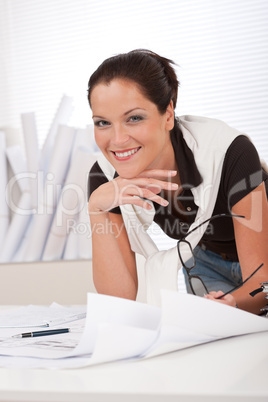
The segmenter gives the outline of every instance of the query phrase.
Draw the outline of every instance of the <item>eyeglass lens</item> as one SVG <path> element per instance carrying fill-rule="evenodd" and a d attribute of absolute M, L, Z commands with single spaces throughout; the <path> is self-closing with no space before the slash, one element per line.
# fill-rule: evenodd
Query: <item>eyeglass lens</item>
<path fill-rule="evenodd" d="M 182 264 L 186 270 L 188 277 L 189 282 L 191 289 L 194 294 L 200 296 L 204 297 L 203 296 L 208 293 L 208 291 L 205 285 L 200 277 L 193 275 L 190 274 L 191 269 L 194 268 L 195 264 L 195 260 L 192 248 L 190 243 L 186 240 L 181 240 L 183 241 L 178 242 L 178 248 L 179 256 L 181 260 Z M 182 256 L 184 255 L 191 258 L 186 259 Z"/>
<path fill-rule="evenodd" d="M 192 290 L 195 295 L 203 297 L 204 295 L 208 293 L 208 291 L 200 277 L 194 276 L 189 276 L 189 280 Z"/>
<path fill-rule="evenodd" d="M 195 260 L 192 248 L 190 243 L 186 240 L 182 240 L 178 242 L 178 251 L 180 259 L 182 264 L 186 269 L 190 269 L 194 268 L 195 264 Z M 189 259 L 185 259 L 185 254 L 188 258 Z"/>
<path fill-rule="evenodd" d="M 241 215 L 223 214 L 217 214 L 206 220 L 196 227 L 189 232 L 187 234 L 185 237 L 178 241 L 177 245 L 179 257 L 183 266 L 186 270 L 192 292 L 196 295 L 203 296 L 208 293 L 208 291 L 204 283 L 200 277 L 190 274 L 190 272 L 195 266 L 195 259 L 191 244 L 184 238 L 191 233 L 196 230 L 200 227 L 205 223 L 213 219 L 221 217 L 233 217 L 244 218 L 246 217 Z M 263 262 L 251 275 L 240 284 L 217 298 L 221 298 L 239 288 L 251 278 L 263 265 Z M 187 256 L 187 260 L 185 257 L 183 256 Z"/>

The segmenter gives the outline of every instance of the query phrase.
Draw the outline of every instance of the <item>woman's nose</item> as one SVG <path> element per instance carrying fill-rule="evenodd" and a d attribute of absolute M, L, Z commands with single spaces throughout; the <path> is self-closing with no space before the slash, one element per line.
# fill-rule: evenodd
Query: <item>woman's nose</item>
<path fill-rule="evenodd" d="M 120 145 L 126 143 L 129 139 L 129 135 L 126 129 L 120 125 L 121 126 L 115 126 L 113 131 L 113 135 L 112 142 L 117 145 Z"/>

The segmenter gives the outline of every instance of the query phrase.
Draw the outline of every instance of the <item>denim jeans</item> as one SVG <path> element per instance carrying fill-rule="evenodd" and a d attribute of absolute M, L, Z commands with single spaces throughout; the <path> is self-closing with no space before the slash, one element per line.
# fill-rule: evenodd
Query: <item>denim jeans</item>
<path fill-rule="evenodd" d="M 190 271 L 191 275 L 196 275 L 201 277 L 207 288 L 209 292 L 212 291 L 217 291 L 221 290 L 225 293 L 242 282 L 242 278 L 241 269 L 239 262 L 225 261 L 220 255 L 215 253 L 208 250 L 204 250 L 198 245 L 193 252 L 195 257 L 196 263 L 195 267 Z M 188 280 L 188 276 L 185 270 L 183 269 L 186 284 L 186 288 L 188 293 L 192 293 Z"/>

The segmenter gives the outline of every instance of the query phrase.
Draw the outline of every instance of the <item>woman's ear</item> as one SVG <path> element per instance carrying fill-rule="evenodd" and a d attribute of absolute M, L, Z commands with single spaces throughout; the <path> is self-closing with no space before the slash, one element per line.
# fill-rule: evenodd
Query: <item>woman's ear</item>
<path fill-rule="evenodd" d="M 166 110 L 166 128 L 169 132 L 170 131 L 173 129 L 174 125 L 174 112 L 173 101 L 171 100 Z"/>

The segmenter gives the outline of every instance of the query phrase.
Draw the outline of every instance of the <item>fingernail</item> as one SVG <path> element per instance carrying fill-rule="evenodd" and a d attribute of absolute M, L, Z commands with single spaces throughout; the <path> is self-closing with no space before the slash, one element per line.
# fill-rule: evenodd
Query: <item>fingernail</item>
<path fill-rule="evenodd" d="M 174 183 L 172 183 L 171 186 L 172 189 L 177 189 L 178 188 L 178 184 Z"/>
<path fill-rule="evenodd" d="M 173 176 L 177 174 L 177 171 L 175 170 L 170 170 L 169 173 L 169 175 Z"/>
<path fill-rule="evenodd" d="M 166 206 L 170 203 L 166 200 L 163 200 L 162 203 L 163 206 Z"/>

